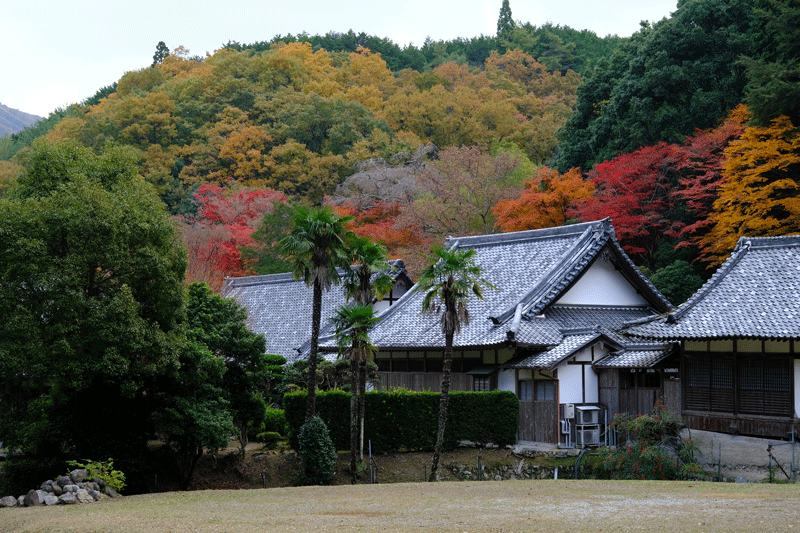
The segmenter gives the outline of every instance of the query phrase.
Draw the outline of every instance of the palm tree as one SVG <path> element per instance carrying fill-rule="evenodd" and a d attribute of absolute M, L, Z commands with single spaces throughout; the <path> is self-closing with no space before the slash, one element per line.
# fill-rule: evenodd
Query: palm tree
<path fill-rule="evenodd" d="M 357 467 L 356 460 L 356 452 L 358 445 L 359 410 L 358 405 L 358 386 L 359 366 L 361 362 L 365 362 L 374 355 L 376 348 L 370 341 L 367 331 L 377 321 L 371 304 L 356 303 L 352 306 L 342 306 L 336 311 L 336 315 L 333 320 L 340 355 L 346 355 L 351 363 L 351 400 L 350 404 L 351 412 L 351 481 L 355 484 Z"/>
<path fill-rule="evenodd" d="M 348 299 L 352 299 L 363 305 L 372 305 L 375 300 L 380 300 L 393 289 L 394 279 L 387 274 L 394 269 L 388 262 L 388 251 L 382 244 L 374 242 L 367 238 L 351 232 L 347 243 L 352 263 L 357 266 L 346 271 L 344 282 L 344 287 Z M 351 434 L 351 443 L 356 443 L 360 453 L 360 457 L 363 461 L 363 449 L 365 406 L 365 393 L 367 366 L 367 358 L 359 361 L 357 370 L 353 366 L 351 370 L 358 373 L 358 391 L 357 425 L 360 438 Z M 350 453 L 355 453 L 355 446 Z M 352 395 L 357 392 L 351 391 Z"/>
<path fill-rule="evenodd" d="M 288 234 L 278 242 L 278 250 L 290 263 L 295 279 L 303 279 L 308 286 L 313 286 L 312 323 L 308 373 L 308 395 L 306 416 L 307 420 L 315 415 L 316 377 L 323 291 L 340 282 L 337 267 L 349 267 L 349 262 L 345 250 L 346 223 L 350 221 L 352 217 L 341 217 L 327 207 L 309 208 L 297 205 L 292 216 L 294 225 Z"/>
<path fill-rule="evenodd" d="M 443 248 L 436 248 L 431 263 L 422 273 L 414 291 L 425 291 L 422 306 L 422 313 L 440 313 L 441 330 L 445 337 L 445 348 L 443 356 L 443 372 L 441 384 L 441 395 L 439 407 L 438 431 L 429 481 L 435 481 L 439 459 L 443 443 L 449 400 L 450 376 L 454 336 L 460 332 L 462 323 L 466 325 L 470 321 L 466 303 L 471 293 L 483 300 L 482 287 L 496 288 L 481 276 L 481 269 L 475 262 L 474 257 L 477 252 L 473 249 L 462 250 Z"/>

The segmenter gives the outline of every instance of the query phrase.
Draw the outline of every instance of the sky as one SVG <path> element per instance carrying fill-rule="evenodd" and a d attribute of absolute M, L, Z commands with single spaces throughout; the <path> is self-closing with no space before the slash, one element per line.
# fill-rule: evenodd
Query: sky
<path fill-rule="evenodd" d="M 0 104 L 34 115 L 46 116 L 53 110 L 91 97 L 99 89 L 117 82 L 125 72 L 150 66 L 158 42 L 163 41 L 171 50 L 182 44 L 193 55 L 212 53 L 230 40 L 245 44 L 269 40 L 278 35 L 306 33 L 313 35 L 352 30 L 390 39 L 401 47 L 411 44 L 420 47 L 428 36 L 435 41 L 495 34 L 502 0 L 338 0 L 216 0 L 3 0 L 0 12 Z M 676 8 L 677 0 L 509 0 L 514 20 L 540 26 L 547 22 L 593 31 L 600 36 L 613 35 L 628 36 L 637 31 L 641 20 L 653 22 L 669 16 Z"/>

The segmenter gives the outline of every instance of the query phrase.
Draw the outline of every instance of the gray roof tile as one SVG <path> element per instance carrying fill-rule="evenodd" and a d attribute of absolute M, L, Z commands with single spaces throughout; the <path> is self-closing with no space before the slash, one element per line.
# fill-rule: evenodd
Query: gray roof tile
<path fill-rule="evenodd" d="M 741 237 L 733 253 L 708 282 L 687 301 L 672 312 L 629 324 L 626 333 L 640 337 L 659 340 L 682 339 L 706 339 L 740 337 L 784 339 L 800 339 L 800 236 L 756 238 Z"/>

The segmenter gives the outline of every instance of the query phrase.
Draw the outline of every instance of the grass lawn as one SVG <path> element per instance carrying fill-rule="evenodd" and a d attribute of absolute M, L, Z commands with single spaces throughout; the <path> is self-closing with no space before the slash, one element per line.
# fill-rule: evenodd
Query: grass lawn
<path fill-rule="evenodd" d="M 541 480 L 537 481 L 409 483 L 371 485 L 178 492 L 133 496 L 86 505 L 0 509 L 0 531 L 31 532 L 131 533 L 142 532 L 319 532 L 352 531 L 387 533 L 412 531 L 437 532 L 549 532 L 650 531 L 681 532 L 800 531 L 800 488 L 795 485 L 740 484 L 685 482 Z"/>

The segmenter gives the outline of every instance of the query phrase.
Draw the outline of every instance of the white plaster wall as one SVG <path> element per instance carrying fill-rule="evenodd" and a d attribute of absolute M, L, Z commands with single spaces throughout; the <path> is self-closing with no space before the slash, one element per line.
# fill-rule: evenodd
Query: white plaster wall
<path fill-rule="evenodd" d="M 388 300 L 382 300 L 373 304 L 373 309 L 377 315 L 388 309 L 390 306 Z M 407 292 L 406 288 L 393 287 L 392 291 L 392 295 L 395 299 L 395 304 L 397 299 Z"/>
<path fill-rule="evenodd" d="M 634 306 L 647 305 L 647 302 L 636 290 L 607 259 L 600 257 L 584 274 L 557 302 L 557 304 Z"/>
<path fill-rule="evenodd" d="M 558 368 L 560 403 L 595 403 L 599 401 L 599 386 L 598 377 L 594 370 L 589 365 L 571 365 L 564 361 Z M 579 352 L 569 360 L 591 362 L 591 348 L 587 347 Z M 602 356 L 599 346 L 595 346 L 595 360 Z M 585 372 L 585 397 L 583 386 Z"/>
<path fill-rule="evenodd" d="M 800 359 L 794 359 L 794 394 L 795 398 L 794 415 L 796 417 L 800 416 Z"/>
<path fill-rule="evenodd" d="M 504 391 L 508 391 L 516 393 L 516 385 L 515 370 L 500 370 L 498 373 L 498 389 Z"/>

